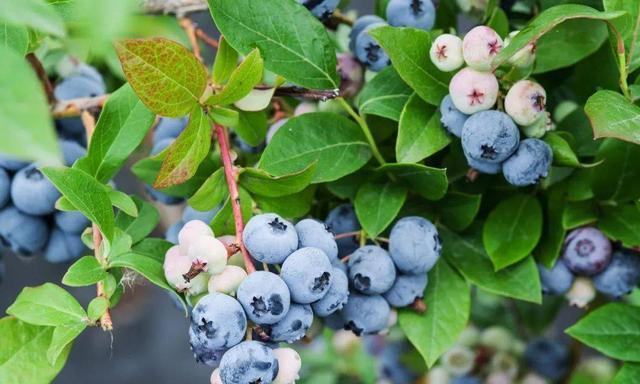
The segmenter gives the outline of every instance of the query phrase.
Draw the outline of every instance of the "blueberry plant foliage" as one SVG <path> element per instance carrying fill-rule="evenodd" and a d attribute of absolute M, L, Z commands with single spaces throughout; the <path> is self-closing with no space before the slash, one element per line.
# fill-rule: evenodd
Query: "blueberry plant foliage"
<path fill-rule="evenodd" d="M 320 20 L 295 0 L 208 0 L 209 13 L 222 36 L 212 68 L 204 65 L 195 46 L 164 37 L 123 38 L 138 35 L 105 27 L 104 17 L 86 1 L 25 0 L 0 2 L 0 135 L 0 153 L 47 165 L 41 170 L 62 194 L 55 207 L 62 211 L 80 211 L 92 224 L 81 236 L 94 252 L 72 264 L 60 283 L 71 287 L 97 285 L 96 297 L 84 308 L 57 282 L 23 289 L 0 322 L 0 383 L 49 383 L 64 365 L 75 338 L 88 327 L 117 328 L 118 319 L 109 314 L 123 294 L 126 276 L 131 270 L 169 292 L 184 306 L 185 314 L 198 300 L 168 282 L 162 264 L 173 243 L 150 235 L 159 223 L 159 213 L 151 203 L 112 188 L 108 183 L 130 159 L 154 125 L 156 117 L 189 119 L 184 129 L 171 145 L 130 166 L 135 175 L 155 190 L 204 212 L 221 206 L 209 224 L 216 236 L 236 236 L 226 245 L 231 253 L 241 252 L 249 274 L 256 266 L 242 239 L 243 225 L 257 212 L 272 212 L 291 220 L 324 216 L 339 203 L 351 203 L 362 229 L 351 235 L 362 242 L 384 243 L 395 221 L 407 216 L 422 216 L 436 224 L 442 243 L 442 258 L 430 271 L 421 309 L 405 308 L 398 310 L 398 325 L 430 368 L 455 343 L 469 320 L 474 288 L 515 300 L 522 311 L 553 311 L 543 303 L 543 293 L 554 293 L 543 273 L 569 257 L 564 246 L 584 227 L 597 227 L 616 250 L 632 254 L 640 249 L 640 7 L 636 1 L 541 1 L 521 14 L 507 13 L 491 0 L 480 19 L 506 42 L 494 53 L 485 71 L 501 82 L 488 109 L 504 112 L 509 90 L 522 80 L 534 79 L 545 89 L 546 121 L 534 134 L 520 133 L 547 144 L 553 163 L 523 187 L 497 174 L 507 166 L 494 163 L 496 172 L 472 165 L 466 145 L 444 123 L 443 99 L 453 93 L 456 73 L 439 69 L 430 51 L 443 33 L 456 34 L 456 2 L 440 0 L 432 30 L 382 24 L 365 29 L 385 69 L 367 72 L 365 85 L 360 89 L 363 67 L 351 60 L 358 74 L 355 81 L 338 56 L 349 50 L 344 38 L 354 20 L 332 17 Z M 50 105 L 32 59 L 44 44 L 71 41 L 79 36 L 91 40 L 94 53 L 122 73 L 127 82 L 91 107 L 101 109 L 96 122 L 81 105 Z M 634 382 L 640 361 L 640 308 L 624 302 L 607 303 L 604 293 L 595 308 L 565 331 L 578 341 L 624 363 L 615 382 Z M 63 166 L 52 119 L 81 114 L 89 141 L 87 154 L 70 166 Z M 134 24 L 128 1 L 95 2 L 121 16 L 119 24 Z M 293 109 L 306 100 L 322 100 L 321 111 L 294 115 Z M 602 289 L 612 277 L 595 275 L 596 288 L 618 299 L 626 293 Z M 288 119 L 263 147 L 269 124 L 283 118 Z M 523 65 L 517 57 L 534 46 L 536 59 Z M 375 9 L 385 19 L 388 1 L 378 0 Z M 571 295 L 572 274 L 567 286 L 554 291 Z"/>

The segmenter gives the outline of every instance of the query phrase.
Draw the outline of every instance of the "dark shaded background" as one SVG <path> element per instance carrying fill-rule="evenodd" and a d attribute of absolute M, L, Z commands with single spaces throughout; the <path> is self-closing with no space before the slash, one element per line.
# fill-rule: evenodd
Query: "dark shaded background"
<path fill-rule="evenodd" d="M 54 383 L 65 384 L 115 384 L 152 383 L 156 384 L 195 383 L 208 383 L 212 368 L 196 363 L 189 349 L 187 332 L 188 322 L 183 313 L 176 308 L 166 292 L 141 280 L 142 285 L 137 284 L 127 289 L 121 303 L 113 310 L 114 330 L 111 334 L 95 328 L 88 328 L 76 341 L 66 365 Z M 69 265 L 55 265 L 47 263 L 39 256 L 29 259 L 20 259 L 8 252 L 4 256 L 7 271 L 4 282 L 0 285 L 0 311 L 2 315 L 23 287 L 39 285 L 48 281 L 59 284 Z M 95 295 L 95 287 L 75 289 L 66 287 L 85 307 Z M 353 0 L 351 7 L 360 11 L 371 13 L 373 8 L 373 0 Z M 134 192 L 134 180 L 127 174 L 117 180 L 119 187 L 129 193 Z M 210 15 L 205 11 L 191 16 L 200 26 L 212 28 Z"/>

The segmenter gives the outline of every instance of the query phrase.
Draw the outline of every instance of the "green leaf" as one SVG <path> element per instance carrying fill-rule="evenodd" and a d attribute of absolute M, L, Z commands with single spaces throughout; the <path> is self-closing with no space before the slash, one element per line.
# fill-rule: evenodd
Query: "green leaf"
<path fill-rule="evenodd" d="M 219 45 L 217 50 L 212 73 L 212 80 L 214 84 L 221 85 L 226 84 L 229 80 L 237 65 L 239 60 L 239 53 L 231 47 L 227 41 L 222 36 L 219 40 Z"/>
<path fill-rule="evenodd" d="M 188 124 L 175 141 L 168 149 L 161 166 L 160 170 L 154 183 L 154 188 L 165 188 L 183 183 L 195 174 L 199 166 L 206 157 L 209 152 L 211 141 L 212 131 L 210 121 L 199 106 L 196 106 L 191 113 Z"/>
<path fill-rule="evenodd" d="M 316 190 L 317 185 L 311 185 L 304 190 L 295 194 L 279 197 L 270 197 L 255 195 L 254 198 L 257 204 L 263 211 L 276 213 L 286 218 L 298 218 L 307 215 L 311 209 Z"/>
<path fill-rule="evenodd" d="M 598 20 L 580 19 L 569 20 L 559 25 L 558 25 L 539 39 L 536 45 L 536 57 L 534 73 L 542 73 L 570 66 L 593 54 L 607 40 L 608 34 L 608 30 L 606 24 Z"/>
<path fill-rule="evenodd" d="M 359 189 L 354 202 L 355 210 L 360 223 L 370 237 L 376 237 L 387 228 L 396 217 L 400 211 L 406 199 L 407 191 L 405 187 L 392 182 L 379 183 L 367 182 Z"/>
<path fill-rule="evenodd" d="M 208 178 L 188 201 L 189 205 L 195 209 L 203 211 L 207 211 L 212 209 L 219 205 L 226 197 L 228 193 L 225 176 L 223 168 L 219 168 Z"/>
<path fill-rule="evenodd" d="M 638 49 L 640 26 L 640 7 L 634 1 L 620 0 L 603 0 L 604 9 L 608 11 L 627 11 L 629 18 L 621 18 L 614 21 L 614 23 L 618 28 L 624 39 L 627 56 L 628 73 L 631 73 L 640 67 L 640 49 Z"/>
<path fill-rule="evenodd" d="M 239 114 L 238 123 L 232 126 L 233 130 L 237 133 L 240 138 L 251 146 L 258 146 L 264 142 L 268 127 L 268 122 L 266 113 L 264 111 L 252 112 L 240 111 Z"/>
<path fill-rule="evenodd" d="M 65 348 L 53 366 L 49 363 L 45 352 L 51 344 L 54 328 L 29 324 L 12 317 L 0 318 L 0 338 L 2 342 L 2 348 L 0 348 L 0 382 L 8 384 L 39 383 L 51 383 L 65 364 L 70 348 Z"/>
<path fill-rule="evenodd" d="M 439 105 L 443 97 L 448 94 L 448 86 L 451 74 L 438 70 L 432 63 L 429 56 L 429 50 L 432 44 L 432 37 L 427 31 L 410 28 L 396 28 L 388 26 L 372 29 L 369 34 L 378 41 L 390 58 L 394 67 L 402 78 L 423 100 L 432 105 Z"/>
<path fill-rule="evenodd" d="M 266 68 L 301 86 L 314 89 L 336 89 L 340 86 L 336 68 L 336 55 L 334 46 L 322 24 L 301 5 L 289 0 L 275 0 L 256 2 L 252 0 L 208 0 L 211 13 L 215 23 L 230 45 L 245 56 L 257 46 L 264 58 L 264 64 Z"/>
<path fill-rule="evenodd" d="M 239 119 L 240 113 L 234 109 L 218 106 L 211 106 L 208 112 L 208 116 L 212 119 L 215 124 L 221 125 L 226 127 L 229 126 L 237 126 L 239 123 Z"/>
<path fill-rule="evenodd" d="M 91 300 L 88 306 L 87 311 L 88 316 L 90 320 L 95 322 L 100 319 L 100 318 L 106 311 L 109 307 L 109 300 L 102 296 L 98 296 Z"/>
<path fill-rule="evenodd" d="M 418 162 L 434 154 L 447 146 L 451 141 L 449 136 L 441 125 L 440 120 L 441 115 L 435 108 L 426 103 L 415 94 L 408 101 L 403 110 L 400 119 L 398 135 L 395 151 L 397 161 L 403 163 L 411 163 Z"/>
<path fill-rule="evenodd" d="M 508 46 L 501 50 L 494 60 L 493 67 L 496 68 L 505 63 L 508 59 L 530 43 L 538 40 L 546 33 L 550 31 L 560 24 L 568 20 L 575 19 L 593 19 L 606 21 L 615 19 L 624 15 L 622 12 L 600 12 L 593 8 L 587 6 L 574 4 L 565 4 L 552 7 L 542 12 L 513 38 Z"/>
<path fill-rule="evenodd" d="M 124 163 L 143 140 L 155 119 L 155 115 L 145 107 L 128 84 L 126 84 L 110 95 L 103 108 L 90 142 L 87 155 L 78 162 L 77 167 L 96 177 L 100 182 L 105 182 L 113 178 Z"/>
<path fill-rule="evenodd" d="M 0 47 L 7 47 L 13 50 L 20 55 L 24 55 L 28 52 L 29 42 L 29 32 L 27 28 L 11 24 L 0 20 Z"/>
<path fill-rule="evenodd" d="M 623 205 L 610 207 L 606 206 L 602 207 L 602 211 L 598 225 L 601 230 L 611 239 L 622 242 L 624 247 L 631 248 L 640 246 L 640 208 L 635 204 L 627 204 Z"/>
<path fill-rule="evenodd" d="M 597 309 L 581 319 L 578 323 L 566 330 L 569 335 L 586 345 L 597 350 L 607 356 L 617 359 L 627 361 L 640 362 L 640 350 L 636 347 L 640 341 L 640 307 L 633 306 L 620 303 L 609 303 Z"/>
<path fill-rule="evenodd" d="M 553 160 L 554 164 L 559 166 L 576 167 L 580 166 L 580 162 L 576 155 L 567 141 L 559 134 L 555 132 L 549 132 L 544 137 L 544 141 L 551 147 L 553 154 Z"/>
<path fill-rule="evenodd" d="M 378 172 L 388 173 L 397 177 L 399 181 L 403 183 L 414 192 L 429 200 L 439 200 L 447 193 L 448 183 L 446 169 L 442 169 L 430 167 L 421 164 L 403 163 L 391 163 L 377 168 Z"/>
<path fill-rule="evenodd" d="M 26 160 L 41 161 L 46 164 L 60 164 L 62 159 L 58 148 L 56 135 L 50 116 L 49 107 L 39 80 L 29 64 L 20 54 L 5 46 L 0 46 L 0 101 L 0 136 L 7 140 L 0 140 L 0 153 Z M 19 2 L 7 1 L 0 2 L 0 8 Z"/>
<path fill-rule="evenodd" d="M 46 167 L 41 170 L 45 175 L 71 204 L 88 218 L 93 223 L 97 224 L 101 232 L 106 239 L 110 241 L 113 239 L 114 231 L 114 215 L 109 196 L 103 185 L 86 173 L 77 169 L 62 167 Z"/>
<path fill-rule="evenodd" d="M 25 287 L 17 297 L 15 301 L 7 310 L 7 314 L 14 316 L 21 320 L 32 324 L 46 326 L 57 326 L 71 324 L 84 323 L 86 319 L 86 313 L 74 297 L 61 287 L 51 283 L 46 283 L 37 287 Z"/>
<path fill-rule="evenodd" d="M 562 120 L 558 125 L 558 132 L 564 131 L 569 132 L 575 140 L 574 146 L 576 154 L 581 157 L 586 156 L 594 156 L 596 153 L 601 140 L 594 140 L 589 119 L 585 112 L 580 108 L 578 108 Z"/>
<path fill-rule="evenodd" d="M 612 384 L 626 384 L 633 383 L 640 375 L 640 364 L 637 363 L 625 362 L 621 369 L 617 373 Z"/>
<path fill-rule="evenodd" d="M 493 29 L 503 38 L 508 35 L 509 31 L 509 21 L 507 16 L 503 10 L 499 7 L 495 7 L 486 25 Z"/>
<path fill-rule="evenodd" d="M 217 236 L 235 234 L 235 222 L 230 198 L 227 198 L 223 206 L 216 214 L 210 225 Z M 245 222 L 252 216 L 252 199 L 248 192 L 243 188 L 239 188 L 240 205 L 243 221 Z"/>
<path fill-rule="evenodd" d="M 207 81 L 207 74 L 205 69 L 195 56 L 183 46 L 170 40 L 162 38 L 134 39 L 116 42 L 116 48 L 124 73 L 132 88 L 148 108 L 155 113 L 167 117 L 181 117 L 190 112 L 197 104 L 205 89 Z"/>
<path fill-rule="evenodd" d="M 293 194 L 301 191 L 307 187 L 311 182 L 316 170 L 316 163 L 313 163 L 304 169 L 294 174 L 279 176 L 273 176 L 263 170 L 256 168 L 247 168 L 242 171 L 240 175 L 239 184 L 253 194 L 269 197 L 279 197 Z"/>
<path fill-rule="evenodd" d="M 87 325 L 84 323 L 80 323 L 76 324 L 72 324 L 59 326 L 54 329 L 52 336 L 51 343 L 46 353 L 47 359 L 50 365 L 54 365 L 62 353 L 64 353 L 74 340 L 86 329 Z"/>
<path fill-rule="evenodd" d="M 586 200 L 585 201 L 567 202 L 564 207 L 562 215 L 562 225 L 565 230 L 569 230 L 595 222 L 597 219 L 597 215 L 594 209 L 593 201 Z"/>
<path fill-rule="evenodd" d="M 480 236 L 480 232 L 476 229 L 471 233 L 463 236 L 451 231 L 444 227 L 440 227 L 439 232 L 443 240 L 443 256 L 448 261 L 468 280 L 479 287 L 489 292 L 521 300 L 537 303 L 542 301 L 541 288 L 538 270 L 532 257 L 528 257 L 516 264 L 496 272 L 493 267 L 492 261 L 484 250 Z"/>
<path fill-rule="evenodd" d="M 123 212 L 119 212 L 116 217 L 115 224 L 117 228 L 118 228 L 131 237 L 133 243 L 136 243 L 140 241 L 150 234 L 156 227 L 161 219 L 157 209 L 151 204 L 135 196 L 133 199 L 136 205 L 138 214 L 135 218 Z"/>
<path fill-rule="evenodd" d="M 601 144 L 596 157 L 596 161 L 603 161 L 603 163 L 593 168 L 591 174 L 591 186 L 594 193 L 597 197 L 603 200 L 608 199 L 619 201 L 625 201 L 634 200 L 640 197 L 640 166 L 640 146 L 613 139 L 607 139 Z"/>
<path fill-rule="evenodd" d="M 210 105 L 227 105 L 232 104 L 237 101 L 248 95 L 254 87 L 261 82 L 263 75 L 263 60 L 258 49 L 253 49 L 246 57 L 242 63 L 232 73 L 227 83 L 220 92 L 213 95 L 207 99 L 206 103 Z"/>
<path fill-rule="evenodd" d="M 636 144 L 640 144 L 640 133 L 637 128 L 640 118 L 640 108 L 632 103 L 622 95 L 613 91 L 603 90 L 595 93 L 588 99 L 585 107 L 585 111 L 591 123 L 593 130 L 593 134 L 595 138 L 609 137 L 631 142 Z"/>
<path fill-rule="evenodd" d="M 42 0 L 21 0 L 19 1 L 4 1 L 0 2 L 0 20 L 16 25 L 24 26 L 59 37 L 64 37 L 66 33 L 63 19 L 58 14 L 53 7 Z"/>
<path fill-rule="evenodd" d="M 108 192 L 109 197 L 113 206 L 114 206 L 128 215 L 133 217 L 137 217 L 138 211 L 136 204 L 132 197 L 121 191 L 110 189 Z"/>
<path fill-rule="evenodd" d="M 427 286 L 424 299 L 427 309 L 425 313 L 419 314 L 409 309 L 404 309 L 400 311 L 398 320 L 401 327 L 409 340 L 421 354 L 428 366 L 432 367 L 441 355 L 454 345 L 458 337 L 465 328 L 469 318 L 471 298 L 469 286 L 465 280 L 444 261 L 440 261 L 429 273 Z"/>
<path fill-rule="evenodd" d="M 565 202 L 565 188 L 557 187 L 549 190 L 546 195 L 545 206 L 545 216 L 542 234 L 538 245 L 534 251 L 534 255 L 538 261 L 548 268 L 552 268 L 560 254 L 564 242 L 565 232 L 562 221 L 563 209 Z"/>
<path fill-rule="evenodd" d="M 312 182 L 317 183 L 335 180 L 354 172 L 366 164 L 372 155 L 368 144 L 358 125 L 344 116 L 332 113 L 318 112 L 305 114 L 291 119 L 278 130 L 262 155 L 259 167 L 276 176 L 280 176 L 298 172 L 315 162 L 318 163 Z"/>
<path fill-rule="evenodd" d="M 157 260 L 163 263 L 166 252 L 175 245 L 167 240 L 156 238 L 146 238 L 138 243 L 133 247 L 133 251 L 137 254 L 149 257 Z"/>
<path fill-rule="evenodd" d="M 107 273 L 94 256 L 84 256 L 72 264 L 62 279 L 62 283 L 68 286 L 77 287 L 92 285 L 105 278 Z"/>
<path fill-rule="evenodd" d="M 446 225 L 453 230 L 458 231 L 464 230 L 472 224 L 474 219 L 479 212 L 482 195 L 474 195 L 457 192 L 449 192 L 438 204 L 443 222 Z"/>
<path fill-rule="evenodd" d="M 540 204 L 536 198 L 526 195 L 519 194 L 502 201 L 492 210 L 483 226 L 483 244 L 493 263 L 496 270 L 500 270 L 515 263 L 529 256 L 539 241 L 542 231 L 542 212 Z"/>
<path fill-rule="evenodd" d="M 405 105 L 409 98 L 414 92 L 402 79 L 398 74 L 394 67 L 389 66 L 378 73 L 372 80 L 367 82 L 359 94 L 357 99 L 359 112 L 364 115 L 369 114 L 384 117 L 395 121 L 399 121 L 401 113 Z"/>

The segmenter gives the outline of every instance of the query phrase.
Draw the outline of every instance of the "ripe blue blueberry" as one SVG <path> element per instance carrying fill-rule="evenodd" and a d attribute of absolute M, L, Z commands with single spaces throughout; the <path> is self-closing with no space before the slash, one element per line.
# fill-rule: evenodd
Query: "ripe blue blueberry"
<path fill-rule="evenodd" d="M 329 259 L 321 249 L 310 247 L 306 247 L 296 251 L 289 256 L 282 265 L 281 272 L 281 276 L 289 288 L 291 295 L 292 301 L 304 304 L 308 304 L 321 299 L 327 294 L 331 285 L 333 268 Z"/>
<path fill-rule="evenodd" d="M 476 160 L 465 155 L 469 166 L 479 172 L 485 174 L 499 174 L 502 170 L 502 163 L 495 163 L 482 160 Z"/>
<path fill-rule="evenodd" d="M 502 168 L 505 179 L 511 184 L 517 186 L 525 186 L 535 184 L 541 177 L 546 177 L 553 160 L 553 156 L 552 151 L 549 145 L 543 141 L 535 138 L 529 138 L 520 142 L 517 151 L 503 163 Z"/>
<path fill-rule="evenodd" d="M 338 260 L 338 247 L 334 235 L 324 223 L 313 219 L 304 219 L 297 223 L 295 226 L 298 236 L 298 248 L 311 247 L 318 248 L 323 251 L 332 263 Z"/>
<path fill-rule="evenodd" d="M 292 343 L 302 338 L 311 326 L 313 321 L 313 312 L 310 305 L 296 304 L 291 304 L 290 308 L 285 317 L 276 323 L 268 327 L 270 339 L 276 342 L 283 342 Z"/>
<path fill-rule="evenodd" d="M 364 28 L 358 35 L 356 39 L 355 50 L 355 54 L 359 61 L 372 71 L 377 72 L 385 68 L 391 64 L 390 60 L 387 54 L 375 39 L 370 36 L 369 31 L 376 28 L 386 25 L 386 23 L 374 23 Z"/>
<path fill-rule="evenodd" d="M 352 293 L 341 312 L 343 316 L 345 324 L 345 329 L 349 329 L 359 336 L 365 334 L 371 334 L 379 332 L 388 326 L 389 317 L 391 313 L 390 307 L 386 300 L 380 295 L 364 295 L 356 293 Z"/>
<path fill-rule="evenodd" d="M 11 172 L 15 172 L 27 166 L 29 163 L 24 161 L 18 160 L 8 155 L 0 154 L 0 167 L 7 171 Z"/>
<path fill-rule="evenodd" d="M 199 220 L 209 225 L 213 219 L 220 209 L 220 206 L 216 206 L 216 207 L 210 210 L 206 211 L 200 211 L 195 209 L 188 205 L 187 205 L 182 215 L 182 221 L 186 223 L 193 220 Z"/>
<path fill-rule="evenodd" d="M 41 173 L 36 164 L 32 164 L 20 170 L 14 177 L 11 188 L 11 197 L 14 204 L 17 208 L 26 213 L 32 215 L 47 215 L 55 212 L 55 203 L 61 195 L 49 180 Z"/>
<path fill-rule="evenodd" d="M 511 118 L 503 112 L 492 110 L 478 112 L 472 115 L 465 123 L 463 127 L 461 136 L 463 149 L 468 158 L 495 163 L 501 163 L 514 153 L 518 146 L 520 136 L 518 128 Z"/>
<path fill-rule="evenodd" d="M 348 299 L 349 295 L 349 286 L 347 276 L 342 270 L 334 266 L 332 273 L 332 281 L 328 292 L 323 298 L 313 303 L 312 304 L 313 311 L 317 316 L 324 317 L 329 315 L 343 308 L 344 305 Z"/>
<path fill-rule="evenodd" d="M 217 368 L 220 364 L 223 355 L 226 351 L 226 349 L 217 349 L 213 348 L 211 339 L 207 338 L 205 334 L 201 332 L 195 332 L 193 328 L 189 326 L 189 340 L 190 348 L 192 351 L 196 362 L 208 365 L 213 368 Z M 178 302 L 179 308 L 180 310 L 182 305 Z"/>
<path fill-rule="evenodd" d="M 406 274 L 402 275 L 398 275 L 392 287 L 388 291 L 383 294 L 383 296 L 391 306 L 399 308 L 407 306 L 413 303 L 417 299 L 423 297 L 425 288 L 426 288 L 428 281 L 427 274 Z"/>
<path fill-rule="evenodd" d="M 244 338 L 247 326 L 247 320 L 243 308 L 237 300 L 230 296 L 220 293 L 210 293 L 200 299 L 194 308 L 191 314 L 191 327 L 194 334 L 202 334 L 208 341 L 208 345 L 216 350 L 231 348 L 241 342 Z"/>
<path fill-rule="evenodd" d="M 7 171 L 0 167 L 0 208 L 1 208 L 8 204 L 10 199 L 11 179 Z"/>
<path fill-rule="evenodd" d="M 614 252 L 610 263 L 603 271 L 593 277 L 593 281 L 596 289 L 600 292 L 616 298 L 618 298 L 631 292 L 640 282 L 640 257 L 627 251 L 622 250 Z"/>
<path fill-rule="evenodd" d="M 45 248 L 43 253 L 46 260 L 51 263 L 64 263 L 72 261 L 79 258 L 89 251 L 82 241 L 79 234 L 72 234 L 64 232 L 58 228 L 53 228 L 49 237 L 49 240 Z"/>
<path fill-rule="evenodd" d="M 90 225 L 90 221 L 81 213 L 77 211 L 59 211 L 55 213 L 54 218 L 55 223 L 58 228 L 67 233 L 75 234 L 79 234 Z"/>
<path fill-rule="evenodd" d="M 237 292 L 237 298 L 243 307 L 249 319 L 254 322 L 261 325 L 270 324 L 274 324 L 283 318 L 289 310 L 291 299 L 291 295 L 289 289 L 281 277 L 270 272 L 262 271 L 257 271 L 249 275 L 240 285 Z"/>
<path fill-rule="evenodd" d="M 356 19 L 353 25 L 349 35 L 349 48 L 351 52 L 355 53 L 356 41 L 358 35 L 368 26 L 372 24 L 379 23 L 385 23 L 384 19 L 376 15 L 365 15 Z"/>
<path fill-rule="evenodd" d="M 307 8 L 316 17 L 321 20 L 326 20 L 331 16 L 338 6 L 341 0 L 296 0 L 301 4 Z"/>
<path fill-rule="evenodd" d="M 345 320 L 341 310 L 340 310 L 322 318 L 324 325 L 329 328 L 335 330 L 343 330 L 345 327 Z"/>
<path fill-rule="evenodd" d="M 165 234 L 165 239 L 170 242 L 174 244 L 178 244 L 178 235 L 181 229 L 184 227 L 185 223 L 184 221 L 178 221 L 170 226 L 166 231 Z"/>
<path fill-rule="evenodd" d="M 396 223 L 392 229 L 389 240 L 389 251 L 396 266 L 401 272 L 409 274 L 419 274 L 428 272 L 435 264 L 440 257 L 441 249 L 441 241 L 436 227 L 428 220 L 421 217 L 412 216 L 403 218 Z"/>
<path fill-rule="evenodd" d="M 349 204 L 342 204 L 330 211 L 325 221 L 325 223 L 334 234 L 338 234 L 358 231 L 362 228 L 359 223 L 353 206 Z M 358 243 L 355 238 L 355 236 L 350 236 L 336 241 L 338 246 L 338 256 L 342 257 L 352 254 L 358 247 Z"/>
<path fill-rule="evenodd" d="M 20 211 L 11 204 L 0 211 L 0 242 L 14 252 L 25 255 L 31 255 L 43 249 L 47 242 L 49 235 L 49 228 L 45 220 L 41 217 L 28 215 Z"/>
<path fill-rule="evenodd" d="M 390 25 L 400 27 L 411 27 L 426 30 L 431 30 L 435 24 L 436 14 L 435 6 L 431 0 L 392 0 L 388 3 L 386 11 L 387 19 Z"/>
<path fill-rule="evenodd" d="M 532 341 L 527 345 L 524 354 L 524 360 L 527 366 L 532 370 L 544 377 L 551 380 L 558 380 L 564 377 L 568 372 L 570 368 L 571 360 L 570 352 L 567 346 L 557 341 L 540 338 Z"/>
<path fill-rule="evenodd" d="M 452 384 L 481 384 L 482 382 L 480 379 L 474 376 L 468 375 L 463 375 L 465 376 L 460 376 L 452 378 L 451 383 Z"/>
<path fill-rule="evenodd" d="M 552 268 L 548 269 L 540 264 L 538 266 L 542 287 L 542 291 L 544 294 L 555 295 L 561 295 L 567 292 L 573 284 L 575 277 L 562 260 L 558 260 Z"/>
<path fill-rule="evenodd" d="M 276 214 L 269 213 L 255 216 L 251 218 L 247 224 L 243 233 L 243 240 L 246 247 L 250 254 L 258 261 L 273 264 L 278 264 L 284 262 L 286 258 L 298 248 L 298 236 L 293 225 Z"/>
<path fill-rule="evenodd" d="M 223 356 L 220 365 L 220 376 L 224 384 L 250 384 L 255 383 L 266 384 L 270 384 L 276 376 L 278 372 L 278 363 L 271 348 L 262 343 L 255 341 L 245 341 L 228 350 Z"/>
<path fill-rule="evenodd" d="M 601 231 L 593 227 L 584 227 L 572 231 L 567 236 L 565 240 L 563 254 L 563 259 L 566 265 L 574 274 L 590 276 L 598 273 L 604 270 L 610 262 L 612 249 L 611 243 Z"/>
<path fill-rule="evenodd" d="M 405 342 L 399 341 L 393 341 L 387 340 L 382 349 L 379 356 L 378 363 L 379 377 L 386 379 L 390 382 L 396 384 L 410 384 L 415 382 L 417 378 L 415 373 L 411 371 L 403 361 L 405 356 L 410 354 L 410 350 Z"/>
<path fill-rule="evenodd" d="M 392 259 L 388 252 L 379 246 L 367 245 L 356 250 L 350 257 L 348 263 L 349 279 L 354 288 L 363 293 L 368 294 L 381 294 L 389 290 L 393 284 L 396 276 L 395 267 Z"/>
<path fill-rule="evenodd" d="M 54 93 L 57 100 L 69 100 L 79 98 L 93 97 L 105 94 L 106 90 L 105 84 L 102 82 L 98 82 L 95 78 L 79 75 L 66 78 L 62 82 L 55 86 Z"/>
<path fill-rule="evenodd" d="M 450 95 L 447 95 L 442 101 L 440 106 L 441 118 L 440 120 L 442 124 L 447 130 L 450 133 L 460 138 L 464 124 L 469 117 L 469 115 L 463 113 L 456 108 L 452 100 Z"/>
<path fill-rule="evenodd" d="M 153 134 L 152 141 L 154 145 L 164 140 L 169 139 L 176 139 L 185 128 L 188 122 L 188 118 L 168 118 L 164 117 L 160 119 L 160 120 Z"/>
<path fill-rule="evenodd" d="M 86 149 L 76 142 L 71 140 L 59 140 L 59 144 L 63 154 L 65 166 L 71 166 L 80 158 L 86 155 L 87 152 Z"/>
<path fill-rule="evenodd" d="M 6 269 L 5 263 L 2 257 L 2 255 L 0 252 L 0 283 L 1 285 L 5 277 Z"/>

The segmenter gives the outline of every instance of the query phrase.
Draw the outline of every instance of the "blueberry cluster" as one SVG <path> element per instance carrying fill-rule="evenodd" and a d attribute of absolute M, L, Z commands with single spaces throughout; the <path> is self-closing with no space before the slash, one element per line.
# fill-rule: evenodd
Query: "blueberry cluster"
<path fill-rule="evenodd" d="M 399 27 L 411 27 L 429 31 L 434 27 L 436 16 L 436 11 L 432 0 L 392 0 L 388 2 L 386 10 L 386 21 L 382 18 L 375 15 L 366 15 L 361 17 L 356 20 L 349 35 L 350 39 L 349 48 L 356 56 L 358 60 L 366 66 L 370 71 L 378 72 L 391 64 L 390 60 L 383 48 L 379 45 L 377 41 L 370 36 L 369 32 L 374 29 L 385 25 L 389 25 Z"/>
<path fill-rule="evenodd" d="M 461 139 L 463 151 L 470 167 L 482 173 L 497 174 L 501 172 L 509 183 L 516 186 L 525 186 L 537 183 L 540 178 L 546 177 L 553 160 L 553 154 L 550 145 L 539 139 L 546 131 L 551 120 L 545 110 L 546 94 L 544 88 L 537 83 L 529 80 L 520 80 L 510 85 L 504 100 L 499 100 L 500 85 L 492 69 L 492 61 L 506 43 L 491 27 L 477 26 L 467 33 L 463 39 L 451 34 L 444 34 L 437 37 L 430 48 L 430 58 L 435 66 L 445 72 L 455 71 L 465 64 L 453 77 L 449 85 L 449 93 L 440 104 L 441 122 L 448 132 Z M 531 67 L 535 58 L 535 46 L 526 46 L 509 61 L 514 67 Z M 505 105 L 499 110 L 493 109 L 496 103 Z M 528 138 L 521 140 L 521 129 Z"/>
<path fill-rule="evenodd" d="M 334 12 L 338 6 L 341 0 L 296 0 L 301 4 L 307 8 L 316 17 L 321 20 L 327 20 Z"/>
<path fill-rule="evenodd" d="M 629 293 L 640 284 L 640 258 L 629 250 L 623 249 L 614 250 L 610 241 L 600 230 L 594 227 L 583 227 L 571 231 L 566 237 L 562 256 L 550 270 L 539 264 L 539 269 L 543 292 L 550 295 L 560 295 L 565 294 L 572 304 L 585 307 L 595 296 L 595 290 L 611 297 L 618 298 Z"/>

